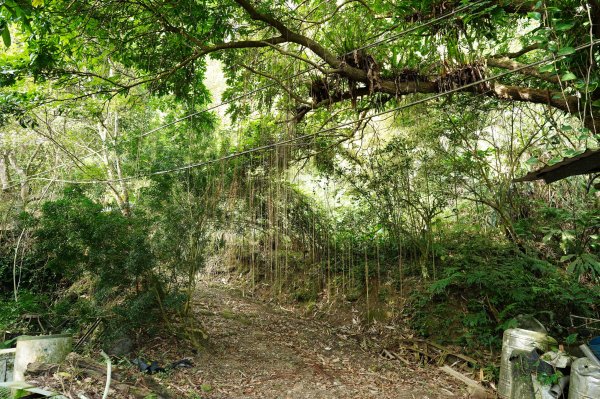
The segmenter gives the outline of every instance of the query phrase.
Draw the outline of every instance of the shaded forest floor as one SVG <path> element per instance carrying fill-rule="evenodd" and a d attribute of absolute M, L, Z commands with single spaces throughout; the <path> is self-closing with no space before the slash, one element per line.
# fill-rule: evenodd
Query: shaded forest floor
<path fill-rule="evenodd" d="M 170 375 L 159 377 L 165 385 L 184 396 L 200 398 L 409 398 L 438 398 L 467 397 L 463 387 L 433 366 L 421 367 L 413 358 L 388 360 L 381 354 L 390 336 L 403 334 L 387 326 L 380 326 L 388 333 L 379 341 L 377 329 L 362 332 L 359 323 L 341 324 L 322 319 L 306 318 L 296 311 L 242 296 L 240 292 L 224 286 L 206 285 L 199 289 L 195 304 L 196 315 L 209 333 L 211 342 L 209 350 L 192 356 L 185 348 L 168 346 L 163 339 L 148 343 L 144 355 L 165 363 L 185 357 L 191 358 L 196 367 L 174 372 Z"/>

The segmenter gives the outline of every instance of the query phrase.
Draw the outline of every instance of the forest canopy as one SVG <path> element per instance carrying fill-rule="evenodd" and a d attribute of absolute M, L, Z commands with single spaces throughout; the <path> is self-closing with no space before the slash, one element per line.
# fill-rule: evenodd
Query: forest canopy
<path fill-rule="evenodd" d="M 314 3 L 229 1 L 225 2 L 109 1 L 98 3 L 71 1 L 36 1 L 31 4 L 8 1 L 1 7 L 4 16 L 3 35 L 6 46 L 11 42 L 11 27 L 24 27 L 27 61 L 21 56 L 10 59 L 4 74 L 7 82 L 30 75 L 38 80 L 55 79 L 65 87 L 79 86 L 84 94 L 127 93 L 136 86 L 145 85 L 155 94 L 171 93 L 181 98 L 198 97 L 207 55 L 222 60 L 230 82 L 271 82 L 276 89 L 262 91 L 266 108 L 277 92 L 286 99 L 289 110 L 298 121 L 308 113 L 339 102 L 355 104 L 360 98 L 364 109 L 412 94 L 440 93 L 465 86 L 464 91 L 502 101 L 518 101 L 547 105 L 579 117 L 588 129 L 594 130 L 598 95 L 597 53 L 594 49 L 600 28 L 594 22 L 600 17 L 597 2 L 485 1 L 463 2 L 370 2 L 355 1 Z M 241 88 L 231 84 L 230 91 Z M 503 78 L 491 79 L 500 74 Z"/>
<path fill-rule="evenodd" d="M 201 273 L 235 275 L 244 288 L 256 294 L 264 287 L 278 300 L 312 304 L 337 298 L 362 305 L 365 321 L 407 318 L 418 333 L 473 347 L 497 347 L 502 330 L 520 313 L 536 314 L 557 334 L 568 335 L 571 315 L 598 318 L 600 298 L 600 216 L 596 175 L 578 176 L 547 185 L 540 182 L 514 183 L 527 172 L 598 148 L 600 129 L 600 5 L 597 0 L 530 1 L 344 0 L 338 1 L 170 0 L 5 0 L 0 2 L 0 179 L 0 286 L 7 302 L 0 311 L 0 330 L 19 329 L 21 313 L 40 312 L 52 329 L 73 330 L 102 318 L 106 342 L 138 330 L 152 335 L 156 320 L 173 334 L 202 347 L 208 335 L 193 322 L 193 296 Z"/>

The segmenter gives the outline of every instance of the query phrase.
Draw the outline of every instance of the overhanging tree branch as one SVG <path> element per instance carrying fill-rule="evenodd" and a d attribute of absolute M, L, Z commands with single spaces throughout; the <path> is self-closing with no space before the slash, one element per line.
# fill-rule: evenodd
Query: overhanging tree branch
<path fill-rule="evenodd" d="M 283 36 L 280 36 L 261 40 L 246 40 L 236 41 L 232 42 L 220 43 L 210 46 L 205 46 L 201 47 L 201 51 L 199 53 L 200 56 L 209 54 L 215 52 L 232 49 L 236 49 L 259 48 L 271 46 L 288 42 Z"/>
<path fill-rule="evenodd" d="M 559 78 L 556 74 L 544 73 L 540 73 L 537 69 L 537 67 L 524 68 L 524 64 L 515 61 L 508 56 L 502 57 L 492 57 L 487 59 L 488 66 L 495 67 L 503 69 L 512 70 L 519 70 L 519 73 L 532 77 L 533 77 L 555 84 L 560 84 Z"/>

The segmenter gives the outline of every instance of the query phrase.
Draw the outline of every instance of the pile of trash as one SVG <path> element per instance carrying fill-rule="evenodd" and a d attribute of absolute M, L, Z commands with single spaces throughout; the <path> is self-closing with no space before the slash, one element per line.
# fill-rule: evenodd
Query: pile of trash
<path fill-rule="evenodd" d="M 191 359 L 182 359 L 163 366 L 156 361 L 149 361 L 139 358 L 133 360 L 131 364 L 137 366 L 139 372 L 130 367 L 116 367 L 108 356 L 102 350 L 101 354 L 106 363 L 102 364 L 73 352 L 72 337 L 66 333 L 61 335 L 21 336 L 16 339 L 16 348 L 0 350 L 0 399 L 6 399 L 15 397 L 64 399 L 75 397 L 86 399 L 98 399 L 107 397 L 125 399 L 144 399 L 148 398 L 165 399 L 180 397 L 171 391 L 161 378 L 156 379 L 148 375 L 184 368 L 193 368 Z"/>
<path fill-rule="evenodd" d="M 518 317 L 517 322 L 517 327 L 509 329 L 504 332 L 498 393 L 499 397 L 505 399 L 555 399 L 559 398 L 578 399 L 600 399 L 600 336 L 592 339 L 587 343 L 567 351 L 562 345 L 558 345 L 557 341 L 550 337 L 542 323 L 531 317 Z"/>

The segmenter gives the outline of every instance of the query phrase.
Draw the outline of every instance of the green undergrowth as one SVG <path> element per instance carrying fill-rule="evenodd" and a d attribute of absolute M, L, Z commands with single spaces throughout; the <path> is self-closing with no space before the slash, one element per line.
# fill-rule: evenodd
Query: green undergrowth
<path fill-rule="evenodd" d="M 179 307 L 182 301 L 176 293 L 168 290 L 163 278 L 155 273 L 155 262 L 148 240 L 147 224 L 142 215 L 123 216 L 118 210 L 107 208 L 100 203 L 91 199 L 80 189 L 70 187 L 58 200 L 45 202 L 38 214 L 21 214 L 19 227 L 31 232 L 28 255 L 17 265 L 15 278 L 13 271 L 13 249 L 3 246 L 0 255 L 0 285 L 3 289 L 0 305 L 0 331 L 12 336 L 24 333 L 70 333 L 79 334 L 97 320 L 101 320 L 99 331 L 102 341 L 109 342 L 125 336 L 151 335 L 163 328 L 164 311 Z M 16 278 L 17 284 L 17 302 L 14 301 L 14 282 Z M 27 314 L 35 314 L 33 321 Z"/>
<path fill-rule="evenodd" d="M 582 316 L 598 316 L 600 300 L 600 286 L 589 284 L 582 284 L 575 276 L 552 264 L 531 255 L 525 255 L 513 245 L 493 237 L 475 234 L 468 237 L 461 236 L 448 237 L 440 257 L 442 264 L 440 277 L 426 284 L 426 288 L 413 293 L 411 300 L 416 313 L 412 320 L 415 328 L 424 336 L 471 347 L 500 348 L 502 331 L 511 327 L 515 316 L 522 314 L 532 315 L 542 322 L 553 336 L 559 338 L 567 336 L 571 314 Z"/>
<path fill-rule="evenodd" d="M 399 317 L 409 321 L 419 335 L 439 342 L 467 347 L 472 351 L 500 349 L 503 331 L 513 326 L 515 317 L 522 314 L 531 315 L 541 321 L 555 338 L 560 339 L 570 336 L 570 315 L 598 317 L 600 300 L 600 286 L 584 281 L 560 265 L 541 259 L 538 253 L 531 249 L 528 254 L 501 236 L 473 231 L 450 230 L 435 247 L 435 278 L 424 279 L 418 275 L 420 267 L 409 258 L 405 265 L 406 273 L 402 278 L 403 284 L 400 288 L 397 263 L 382 262 L 377 272 L 377 263 L 369 259 L 369 279 L 365 278 L 364 262 L 359 262 L 343 276 L 335 269 L 327 276 L 327 261 L 291 268 L 285 278 L 273 285 L 268 274 L 262 275 L 255 284 L 261 287 L 262 296 L 296 303 L 310 313 L 314 313 L 325 302 L 337 301 L 340 312 L 350 306 L 361 311 L 365 323 L 388 323 Z M 367 302 L 366 280 L 369 280 L 369 297 Z M 333 305 L 328 312 L 336 312 Z"/>
<path fill-rule="evenodd" d="M 0 332 L 5 331 L 10 332 L 15 331 L 19 331 L 23 328 L 27 328 L 31 321 L 24 318 L 25 315 L 32 314 L 38 314 L 44 312 L 48 298 L 46 295 L 33 293 L 29 291 L 23 291 L 18 294 L 17 301 L 9 294 L 3 295 L 0 299 Z M 32 328 L 39 328 L 34 320 Z"/>

